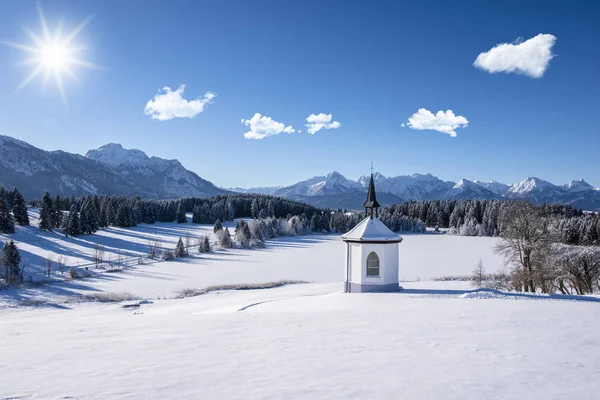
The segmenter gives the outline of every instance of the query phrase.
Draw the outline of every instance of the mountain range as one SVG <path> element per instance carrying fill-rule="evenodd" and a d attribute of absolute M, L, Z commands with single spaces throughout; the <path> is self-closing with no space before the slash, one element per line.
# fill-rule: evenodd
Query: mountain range
<path fill-rule="evenodd" d="M 409 200 L 456 199 L 504 199 L 527 200 L 536 203 L 556 203 L 567 204 L 590 211 L 600 211 L 600 189 L 595 188 L 583 180 L 575 180 L 565 185 L 556 185 L 536 177 L 530 177 L 516 184 L 509 185 L 495 181 L 485 182 L 462 179 L 457 182 L 442 180 L 430 174 L 421 174 L 405 175 L 387 178 L 378 172 L 373 174 L 379 202 L 383 205 L 388 205 Z M 334 171 L 325 176 L 317 176 L 290 186 L 273 188 L 269 193 L 323 207 L 357 209 L 363 204 L 370 177 L 362 176 L 355 181 L 348 179 L 338 172 Z M 259 188 L 264 194 L 270 188 Z M 244 189 L 244 192 L 256 192 L 252 189 Z"/>
<path fill-rule="evenodd" d="M 53 195 L 68 196 L 79 196 L 91 194 L 100 194 L 115 195 L 119 194 L 156 199 L 177 198 L 187 196 L 207 197 L 230 192 L 219 188 L 183 167 L 178 160 L 168 160 L 156 157 L 148 157 L 143 151 L 124 149 L 121 145 L 112 143 L 87 152 L 85 156 L 59 151 L 44 151 L 23 141 L 0 135 L 0 187 L 10 188 L 17 187 L 24 196 L 30 199 L 39 198 L 47 191 Z"/>
<path fill-rule="evenodd" d="M 40 198 L 46 190 L 53 195 L 78 196 L 91 194 L 126 195 L 157 199 L 177 198 L 189 196 L 206 197 L 234 192 L 268 194 L 305 202 L 319 207 L 359 209 L 364 201 L 369 181 L 369 176 L 362 176 L 355 180 L 348 179 L 338 172 L 334 171 L 324 176 L 317 176 L 286 187 L 280 186 L 252 188 L 220 188 L 185 168 L 179 161 L 150 157 L 140 150 L 123 148 L 120 144 L 110 143 L 87 152 L 85 156 L 61 151 L 46 151 L 14 138 L 0 135 L 0 187 L 10 188 L 17 187 L 26 198 L 33 199 Z M 418 174 L 386 177 L 379 173 L 374 173 L 378 199 L 383 206 L 409 200 L 450 199 L 514 199 L 527 200 L 536 203 L 557 203 L 568 204 L 590 211 L 600 211 L 600 189 L 593 187 L 583 180 L 576 180 L 564 185 L 556 185 L 535 177 L 528 178 L 518 183 L 509 185 L 495 181 L 485 182 L 462 179 L 457 182 L 442 180 L 430 174 Z"/>

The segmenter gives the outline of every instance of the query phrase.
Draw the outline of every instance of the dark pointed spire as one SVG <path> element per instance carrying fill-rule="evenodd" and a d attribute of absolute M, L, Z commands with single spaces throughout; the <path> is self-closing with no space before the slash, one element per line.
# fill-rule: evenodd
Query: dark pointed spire
<path fill-rule="evenodd" d="M 363 205 L 366 211 L 370 209 L 370 214 L 372 218 L 375 210 L 375 216 L 378 216 L 378 209 L 381 207 L 376 198 L 376 194 L 374 184 L 373 174 L 371 173 L 367 199 Z"/>

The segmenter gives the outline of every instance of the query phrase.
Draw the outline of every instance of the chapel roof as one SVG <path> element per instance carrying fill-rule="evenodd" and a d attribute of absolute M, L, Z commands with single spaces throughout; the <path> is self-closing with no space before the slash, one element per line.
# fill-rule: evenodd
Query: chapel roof
<path fill-rule="evenodd" d="M 351 230 L 343 235 L 342 238 L 344 241 L 357 242 L 388 242 L 390 243 L 401 242 L 403 238 L 389 229 L 383 222 L 376 217 L 369 216 L 364 219 L 355 227 Z"/>

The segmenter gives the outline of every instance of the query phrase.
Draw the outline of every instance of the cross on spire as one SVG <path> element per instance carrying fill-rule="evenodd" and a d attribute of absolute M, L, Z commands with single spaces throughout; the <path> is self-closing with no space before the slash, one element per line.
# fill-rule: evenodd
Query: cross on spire
<path fill-rule="evenodd" d="M 373 162 L 371 162 L 371 167 L 370 168 L 371 172 L 371 176 L 373 173 L 373 168 L 374 170 L 373 166 Z"/>

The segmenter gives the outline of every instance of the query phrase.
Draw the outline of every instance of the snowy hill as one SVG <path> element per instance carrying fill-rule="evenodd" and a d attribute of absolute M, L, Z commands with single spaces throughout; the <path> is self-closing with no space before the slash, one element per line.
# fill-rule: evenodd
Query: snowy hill
<path fill-rule="evenodd" d="M 8 188 L 17 187 L 26 198 L 40 198 L 46 190 L 54 195 L 69 196 L 79 196 L 91 194 L 121 194 L 146 198 L 170 198 L 186 196 L 211 196 L 228 191 L 217 188 L 211 183 L 199 177 L 194 173 L 187 170 L 176 160 L 166 160 L 155 157 L 149 157 L 140 150 L 127 150 L 116 144 L 109 144 L 96 150 L 90 150 L 86 156 L 59 151 L 46 151 L 14 138 L 0 135 L 0 186 Z"/>

